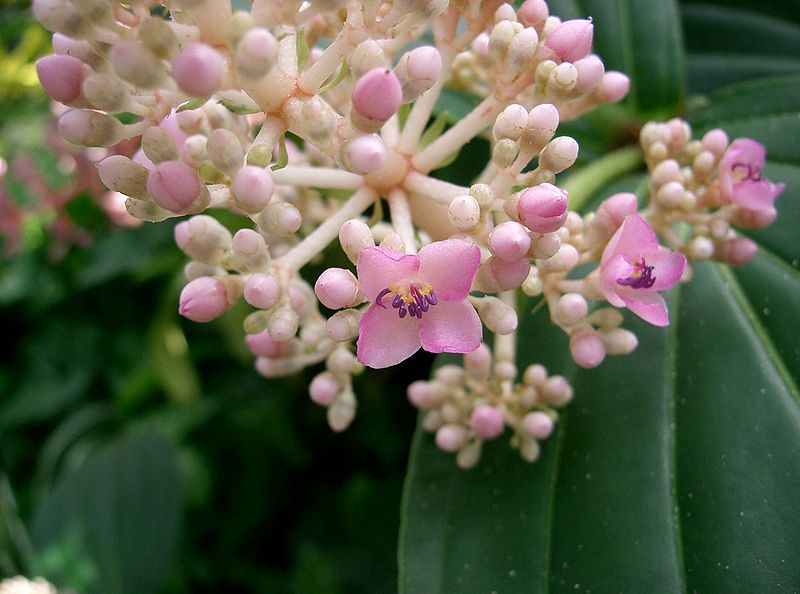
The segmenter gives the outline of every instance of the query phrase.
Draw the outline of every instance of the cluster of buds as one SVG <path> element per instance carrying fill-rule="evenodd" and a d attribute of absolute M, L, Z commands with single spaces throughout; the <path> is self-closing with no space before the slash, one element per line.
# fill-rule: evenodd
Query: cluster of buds
<path fill-rule="evenodd" d="M 426 427 L 437 432 L 437 443 L 467 468 L 478 461 L 482 441 L 499 436 L 508 426 L 524 459 L 534 461 L 556 418 L 555 410 L 573 396 L 567 381 L 534 364 L 516 381 L 517 292 L 544 300 L 554 322 L 569 335 L 571 356 L 581 367 L 597 367 L 607 355 L 631 353 L 638 339 L 622 326 L 621 307 L 661 327 L 670 321 L 661 292 L 688 276 L 685 253 L 742 262 L 746 251 L 719 221 L 765 225 L 780 187 L 762 179 L 763 148 L 748 139 L 731 143 L 717 131 L 694 143 L 684 122 L 647 125 L 642 132 L 645 160 L 653 173 L 652 204 L 640 213 L 634 194 L 615 194 L 588 216 L 569 211 L 569 194 L 557 185 L 556 176 L 573 165 L 579 152 L 576 140 L 556 134 L 559 123 L 626 96 L 630 85 L 626 75 L 608 71 L 592 51 L 592 20 L 560 21 L 542 0 L 526 0 L 517 8 L 500 1 L 452 0 L 349 0 L 317 2 L 255 0 L 249 12 L 233 12 L 228 0 L 175 0 L 166 18 L 147 1 L 124 5 L 104 0 L 34 0 L 34 13 L 54 35 L 55 54 L 38 63 L 42 84 L 53 98 L 73 108 L 60 117 L 59 130 L 71 143 L 106 147 L 126 138 L 141 138 L 141 150 L 130 159 L 116 154 L 98 164 L 105 185 L 127 196 L 128 212 L 148 222 L 193 214 L 175 226 L 175 240 L 189 258 L 179 312 L 194 321 L 210 322 L 242 297 L 254 309 L 243 325 L 258 370 L 267 377 L 285 374 L 325 361 L 325 369 L 310 383 L 311 400 L 327 408 L 330 427 L 340 432 L 353 420 L 356 406 L 352 377 L 364 368 L 392 367 L 421 348 L 432 353 L 465 353 L 464 369 L 444 366 L 432 382 L 412 384 L 411 401 L 427 411 Z M 467 142 L 487 132 L 491 140 L 491 158 L 469 187 L 438 179 L 431 172 L 449 162 Z M 431 121 L 445 84 L 478 95 L 481 103 L 448 129 L 442 116 Z M 310 287 L 299 272 L 337 240 L 355 268 L 327 268 Z M 203 211 L 229 208 L 241 222 L 235 234 Z M 685 243 L 670 227 L 677 221 L 692 222 L 694 237 Z M 484 327 L 495 334 L 493 354 L 484 344 Z M 417 45 L 429 29 L 433 45 Z M 597 264 L 583 279 L 575 276 L 591 263 Z M 657 231 L 676 251 L 660 246 Z"/>

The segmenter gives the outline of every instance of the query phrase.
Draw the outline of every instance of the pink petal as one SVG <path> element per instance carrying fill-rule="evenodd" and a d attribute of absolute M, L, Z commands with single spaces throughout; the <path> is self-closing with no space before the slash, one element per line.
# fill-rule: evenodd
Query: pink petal
<path fill-rule="evenodd" d="M 395 251 L 380 247 L 368 247 L 361 252 L 357 264 L 357 275 L 362 291 L 367 299 L 371 301 L 384 289 L 393 284 L 406 279 L 414 279 L 418 276 L 419 260 L 415 255 L 405 255 Z"/>
<path fill-rule="evenodd" d="M 618 307 L 624 307 L 624 301 L 617 295 L 617 289 L 623 286 L 616 282 L 618 278 L 626 278 L 633 273 L 634 268 L 627 256 L 618 255 L 601 266 L 602 290 L 604 295 L 611 305 Z"/>
<path fill-rule="evenodd" d="M 621 287 L 618 293 L 628 308 L 641 318 L 650 323 L 657 326 L 665 326 L 669 325 L 669 316 L 664 299 L 657 293 L 653 291 L 644 291 L 627 287 Z"/>
<path fill-rule="evenodd" d="M 722 159 L 721 169 L 732 169 L 737 163 L 745 163 L 756 167 L 760 169 L 764 163 L 766 154 L 764 146 L 760 143 L 749 138 L 737 138 L 731 143 Z"/>
<path fill-rule="evenodd" d="M 642 256 L 646 257 L 658 248 L 658 240 L 655 233 L 645 220 L 638 215 L 634 214 L 626 217 L 623 223 L 606 246 L 601 259 L 602 266 L 615 255 L 620 254 L 626 255 L 633 260 Z"/>
<path fill-rule="evenodd" d="M 653 274 L 655 281 L 653 285 L 650 289 L 654 291 L 659 291 L 669 289 L 678 282 L 682 275 L 686 266 L 687 261 L 685 255 L 681 253 L 672 251 L 662 247 L 654 257 L 652 257 L 646 264 L 654 266 Z"/>
<path fill-rule="evenodd" d="M 357 360 L 370 368 L 385 368 L 399 363 L 413 355 L 420 347 L 419 320 L 410 316 L 400 319 L 397 310 L 393 308 L 383 308 L 372 304 L 363 315 L 360 323 L 357 347 Z"/>
<path fill-rule="evenodd" d="M 474 351 L 481 344 L 482 336 L 482 327 L 480 319 L 474 307 L 467 300 L 446 302 L 440 301 L 436 306 L 432 306 L 419 322 L 419 336 L 423 349 L 429 352 L 436 353 L 446 352 L 451 353 L 465 353 Z"/>
<path fill-rule="evenodd" d="M 758 180 L 746 180 L 733 184 L 730 197 L 732 201 L 740 206 L 750 210 L 763 210 L 772 207 L 777 196 L 783 189 L 784 184 L 779 184 L 776 186 L 766 179 L 762 179 Z"/>
<path fill-rule="evenodd" d="M 480 260 L 480 250 L 477 245 L 470 240 L 458 239 L 449 239 L 432 243 L 422 248 L 419 253 L 419 279 L 430 284 L 437 298 L 446 301 L 460 301 L 466 299 L 476 275 Z"/>

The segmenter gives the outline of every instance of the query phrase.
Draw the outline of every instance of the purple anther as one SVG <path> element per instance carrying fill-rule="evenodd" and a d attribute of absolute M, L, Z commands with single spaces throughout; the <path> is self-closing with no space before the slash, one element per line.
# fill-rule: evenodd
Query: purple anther
<path fill-rule="evenodd" d="M 413 317 L 417 316 L 418 308 L 417 303 L 413 302 L 408 305 L 408 308 L 409 314 Z"/>
<path fill-rule="evenodd" d="M 657 277 L 652 276 L 653 266 L 646 266 L 646 265 L 643 259 L 640 263 L 635 264 L 635 272 L 631 276 L 624 278 L 617 278 L 616 283 L 636 289 L 648 288 L 652 287 Z"/>
<path fill-rule="evenodd" d="M 405 305 L 401 303 L 398 313 L 400 318 L 404 318 L 407 312 L 406 309 Z"/>
<path fill-rule="evenodd" d="M 377 305 L 385 309 L 386 309 L 386 307 L 382 302 L 382 298 L 386 296 L 387 294 L 392 293 L 390 289 L 386 288 L 381 291 L 377 296 L 375 300 L 376 305 Z"/>
<path fill-rule="evenodd" d="M 418 309 L 422 312 L 428 312 L 429 307 L 425 299 L 421 294 L 416 286 L 412 284 L 410 288 L 411 293 L 415 300 Z"/>
<path fill-rule="evenodd" d="M 438 298 L 437 298 L 432 290 L 429 290 L 426 296 L 425 297 L 427 301 L 430 305 L 436 305 L 438 302 Z"/>
<path fill-rule="evenodd" d="M 396 295 L 393 300 L 392 303 L 392 307 L 397 309 L 401 307 L 403 303 L 402 297 L 400 295 Z"/>

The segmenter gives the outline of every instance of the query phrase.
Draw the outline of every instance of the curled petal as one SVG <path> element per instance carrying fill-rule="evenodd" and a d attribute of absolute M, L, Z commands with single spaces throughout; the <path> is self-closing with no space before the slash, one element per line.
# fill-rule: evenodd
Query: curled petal
<path fill-rule="evenodd" d="M 360 253 L 357 264 L 357 275 L 363 294 L 371 301 L 384 289 L 391 285 L 403 280 L 417 277 L 417 273 L 419 269 L 419 260 L 416 256 L 403 254 L 383 247 L 368 247 Z"/>
<path fill-rule="evenodd" d="M 459 301 L 441 302 L 427 312 L 419 323 L 419 338 L 425 351 L 436 353 L 465 353 L 474 351 L 481 344 L 482 336 L 482 327 L 480 319 L 474 307 L 465 300 Z"/>
<path fill-rule="evenodd" d="M 419 323 L 418 319 L 407 316 L 401 320 L 396 310 L 391 308 L 382 308 L 372 304 L 362 316 L 359 328 L 359 335 L 357 345 L 357 357 L 358 361 L 369 367 L 378 369 L 393 366 L 410 357 L 420 348 Z"/>
<path fill-rule="evenodd" d="M 683 274 L 687 261 L 685 255 L 662 247 L 658 250 L 657 254 L 647 262 L 654 267 L 653 275 L 656 280 L 651 288 L 654 292 L 668 289 L 677 283 Z"/>
<path fill-rule="evenodd" d="M 628 308 L 641 318 L 650 323 L 657 326 L 669 326 L 669 314 L 663 297 L 655 291 L 643 291 L 626 287 L 622 287 L 616 292 Z"/>
<path fill-rule="evenodd" d="M 480 250 L 476 244 L 469 240 L 459 239 L 450 239 L 429 244 L 419 251 L 419 278 L 433 287 L 440 301 L 460 301 L 466 299 L 476 275 L 480 260 Z"/>

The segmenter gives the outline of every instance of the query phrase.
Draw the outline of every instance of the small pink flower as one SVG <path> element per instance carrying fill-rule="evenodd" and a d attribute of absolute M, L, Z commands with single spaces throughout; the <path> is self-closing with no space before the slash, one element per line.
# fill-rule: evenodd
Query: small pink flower
<path fill-rule="evenodd" d="M 467 353 L 475 350 L 481 344 L 482 328 L 479 316 L 467 299 L 480 262 L 480 248 L 469 240 L 450 239 L 430 244 L 422 248 L 418 255 L 406 255 L 381 247 L 368 247 L 361 252 L 357 264 L 358 279 L 364 295 L 372 302 L 361 319 L 357 347 L 357 359 L 365 365 L 374 368 L 385 368 L 399 363 L 414 354 L 420 347 L 429 352 Z"/>
<path fill-rule="evenodd" d="M 686 266 L 686 259 L 683 254 L 671 251 L 659 245 L 656 234 L 640 216 L 634 214 L 626 217 L 622 225 L 611 238 L 604 251 L 601 259 L 600 272 L 603 295 L 615 307 L 627 307 L 637 315 L 646 321 L 657 326 L 665 326 L 669 324 L 669 317 L 665 302 L 657 292 L 668 289 L 678 282 Z"/>
<path fill-rule="evenodd" d="M 732 142 L 723 156 L 720 164 L 718 182 L 721 193 L 725 199 L 749 210 L 757 211 L 771 208 L 776 197 L 783 191 L 785 184 L 781 183 L 777 185 L 762 177 L 761 170 L 765 161 L 765 149 L 760 143 L 748 138 L 738 138 Z"/>

